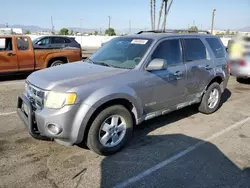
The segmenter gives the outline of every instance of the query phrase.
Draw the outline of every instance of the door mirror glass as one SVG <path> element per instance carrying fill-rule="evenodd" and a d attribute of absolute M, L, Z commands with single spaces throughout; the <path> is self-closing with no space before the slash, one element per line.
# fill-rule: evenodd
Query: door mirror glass
<path fill-rule="evenodd" d="M 158 70 L 162 70 L 165 69 L 165 68 L 167 64 L 166 60 L 162 59 L 155 58 L 157 59 L 153 59 L 148 65 L 146 69 L 148 71 Z"/>

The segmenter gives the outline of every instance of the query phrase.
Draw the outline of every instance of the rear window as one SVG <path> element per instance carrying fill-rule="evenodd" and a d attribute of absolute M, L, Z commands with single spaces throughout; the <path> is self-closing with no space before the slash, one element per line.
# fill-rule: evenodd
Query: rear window
<path fill-rule="evenodd" d="M 12 51 L 12 38 L 0 38 L 0 51 Z"/>
<path fill-rule="evenodd" d="M 223 47 L 217 38 L 206 38 L 206 40 L 211 48 L 216 58 L 220 58 L 225 57 L 224 47 Z"/>
<path fill-rule="evenodd" d="M 23 37 L 18 37 L 17 40 L 17 46 L 18 50 L 23 51 L 24 50 L 28 50 L 29 48 L 29 46 L 28 39 Z"/>
<path fill-rule="evenodd" d="M 57 44 L 64 43 L 68 43 L 72 42 L 68 39 L 61 37 L 53 37 L 52 40 L 52 44 Z"/>
<path fill-rule="evenodd" d="M 186 62 L 193 61 L 202 60 L 207 59 L 207 54 L 206 49 L 203 43 L 200 39 L 184 39 L 185 47 L 185 58 Z"/>

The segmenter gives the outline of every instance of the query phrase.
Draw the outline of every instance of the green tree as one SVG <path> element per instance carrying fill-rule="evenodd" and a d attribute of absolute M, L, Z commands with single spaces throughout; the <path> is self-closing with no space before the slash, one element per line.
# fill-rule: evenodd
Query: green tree
<path fill-rule="evenodd" d="M 63 28 L 59 31 L 59 35 L 68 35 L 69 34 L 69 30 L 67 28 Z"/>
<path fill-rule="evenodd" d="M 25 33 L 26 34 L 31 34 L 30 30 L 26 30 Z"/>
<path fill-rule="evenodd" d="M 95 30 L 94 35 L 98 35 L 98 31 L 96 31 Z"/>
<path fill-rule="evenodd" d="M 105 30 L 105 34 L 109 36 L 115 36 L 116 34 L 114 29 L 112 28 L 107 29 Z"/>
<path fill-rule="evenodd" d="M 228 29 L 226 32 L 227 36 L 228 35 L 230 34 L 230 30 Z"/>
<path fill-rule="evenodd" d="M 198 27 L 196 26 L 192 26 L 188 29 L 191 31 L 198 31 Z"/>
<path fill-rule="evenodd" d="M 69 34 L 70 35 L 74 35 L 74 31 L 72 29 Z"/>

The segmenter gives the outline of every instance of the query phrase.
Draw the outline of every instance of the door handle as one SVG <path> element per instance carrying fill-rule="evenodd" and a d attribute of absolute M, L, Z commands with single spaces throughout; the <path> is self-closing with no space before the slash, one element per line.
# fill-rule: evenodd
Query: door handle
<path fill-rule="evenodd" d="M 12 53 L 8 53 L 7 56 L 15 56 L 17 54 Z"/>
<path fill-rule="evenodd" d="M 176 81 L 177 80 L 181 79 L 181 77 L 183 74 L 184 73 L 180 71 L 176 71 L 173 75 L 176 77 Z"/>
<path fill-rule="evenodd" d="M 207 70 L 211 70 L 212 68 L 210 65 L 206 65 L 205 68 Z"/>

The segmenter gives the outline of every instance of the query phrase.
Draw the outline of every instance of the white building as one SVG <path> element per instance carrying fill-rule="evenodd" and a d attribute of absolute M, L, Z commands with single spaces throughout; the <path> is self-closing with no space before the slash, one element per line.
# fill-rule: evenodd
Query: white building
<path fill-rule="evenodd" d="M 0 28 L 0 33 L 3 34 L 24 34 L 24 32 L 22 28 Z"/>

